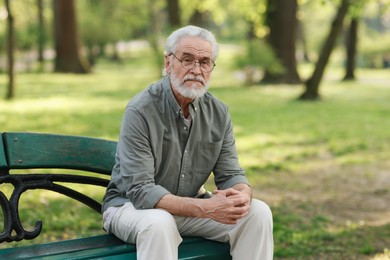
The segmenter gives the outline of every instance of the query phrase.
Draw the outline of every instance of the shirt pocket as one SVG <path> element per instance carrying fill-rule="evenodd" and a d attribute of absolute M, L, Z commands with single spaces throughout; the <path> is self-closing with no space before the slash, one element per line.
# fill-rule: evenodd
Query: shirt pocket
<path fill-rule="evenodd" d="M 203 174 L 210 174 L 213 170 L 216 163 L 220 154 L 222 145 L 222 139 L 221 141 L 213 142 L 199 142 L 198 145 L 197 153 L 196 158 L 196 166 L 197 172 L 199 172 Z"/>

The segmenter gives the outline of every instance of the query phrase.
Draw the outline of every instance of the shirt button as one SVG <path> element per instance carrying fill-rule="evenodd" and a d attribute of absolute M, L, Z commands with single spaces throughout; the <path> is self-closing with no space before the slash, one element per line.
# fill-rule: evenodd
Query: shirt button
<path fill-rule="evenodd" d="M 186 176 L 183 174 L 180 176 L 183 178 Z"/>
<path fill-rule="evenodd" d="M 189 151 L 187 149 L 183 152 L 187 153 Z"/>
<path fill-rule="evenodd" d="M 187 127 L 184 127 L 184 130 L 187 130 Z"/>

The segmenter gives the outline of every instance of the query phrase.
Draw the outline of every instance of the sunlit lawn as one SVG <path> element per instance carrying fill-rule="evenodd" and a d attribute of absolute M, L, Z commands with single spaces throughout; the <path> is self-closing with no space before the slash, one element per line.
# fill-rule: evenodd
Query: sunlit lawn
<path fill-rule="evenodd" d="M 228 51 L 217 63 L 211 92 L 228 104 L 233 118 L 241 164 L 246 170 L 258 197 L 268 202 L 273 209 L 275 222 L 275 257 L 302 257 L 331 255 L 339 259 L 351 259 L 355 256 L 373 256 L 390 247 L 390 220 L 389 210 L 384 211 L 380 225 L 370 225 L 368 220 L 361 225 L 351 219 L 349 225 L 322 208 L 316 201 L 322 201 L 324 197 L 340 199 L 332 183 L 341 187 L 345 180 L 345 189 L 355 192 L 354 187 L 348 186 L 349 180 L 367 175 L 374 181 L 377 168 L 385 172 L 383 183 L 389 183 L 390 139 L 390 71 L 358 71 L 359 81 L 343 83 L 338 80 L 343 73 L 336 69 L 329 70 L 321 87 L 322 101 L 314 102 L 302 102 L 295 100 L 302 91 L 302 86 L 258 86 L 244 87 L 232 70 L 232 58 Z M 153 81 L 158 79 L 156 70 L 151 69 L 150 60 L 147 55 L 144 59 L 137 56 L 121 65 L 104 62 L 97 66 L 91 75 L 54 74 L 48 73 L 39 74 L 27 73 L 17 75 L 17 97 L 11 101 L 0 100 L 0 131 L 23 131 L 83 135 L 116 140 L 124 107 L 132 96 Z M 22 243 L 34 243 L 103 233 L 100 216 L 85 207 L 66 200 L 62 196 L 47 192 L 33 191 L 23 198 L 22 217 L 31 227 L 39 218 L 44 220 L 44 232 L 38 239 Z M 390 197 L 390 186 L 381 186 L 380 192 L 366 194 L 382 200 Z M 0 96 L 4 96 L 6 79 L 4 73 L 0 77 Z M 85 193 L 95 193 L 98 198 L 102 196 L 103 190 L 97 192 L 93 189 L 87 189 Z M 293 198 L 298 195 L 308 194 L 308 198 Z M 360 174 L 353 169 L 369 169 Z M 0 189 L 9 192 L 10 188 L 3 185 Z M 0 247 L 15 246 L 15 244 L 4 244 Z M 319 192 L 318 196 L 310 197 L 315 191 Z M 364 210 L 364 205 L 356 211 Z"/>

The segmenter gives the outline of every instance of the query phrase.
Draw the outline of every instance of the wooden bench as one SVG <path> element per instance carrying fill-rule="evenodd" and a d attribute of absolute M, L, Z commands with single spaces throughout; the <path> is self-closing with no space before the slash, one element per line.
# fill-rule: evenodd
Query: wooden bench
<path fill-rule="evenodd" d="M 103 190 L 107 185 L 110 173 L 113 166 L 116 147 L 116 142 L 95 138 L 37 133 L 27 133 L 7 132 L 1 134 L 0 143 L 0 203 L 2 210 L 4 222 L 4 227 L 0 234 L 0 243 L 12 242 L 33 239 L 39 236 L 42 230 L 43 222 L 37 221 L 33 230 L 25 230 L 19 218 L 19 198 L 26 190 L 41 189 L 57 192 L 82 203 L 101 214 L 101 198 L 96 199 L 83 194 L 82 190 L 77 190 L 62 184 L 71 183 L 100 186 Z M 111 234 L 105 234 L 96 236 L 13 248 L 0 249 L 0 259 L 132 259 L 136 259 L 136 249 L 135 245 L 124 243 Z M 212 241 L 197 237 L 186 237 L 179 247 L 179 259 L 231 259 L 229 252 L 230 248 L 228 244 Z M 6 196 L 1 188 L 3 184 L 13 184 L 12 196 Z M 40 169 L 67 169 L 61 172 L 44 171 L 36 172 Z"/>

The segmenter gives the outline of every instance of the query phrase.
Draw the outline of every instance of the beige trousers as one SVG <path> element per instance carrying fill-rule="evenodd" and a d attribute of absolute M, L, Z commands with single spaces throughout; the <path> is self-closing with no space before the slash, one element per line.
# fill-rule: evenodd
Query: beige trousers
<path fill-rule="evenodd" d="M 231 247 L 232 260 L 268 260 L 273 258 L 273 224 L 271 211 L 267 204 L 259 200 L 253 199 L 251 204 L 251 208 L 249 214 L 234 225 L 222 224 L 210 219 L 182 217 L 173 216 L 169 213 L 163 210 L 156 209 L 140 210 L 135 209 L 131 203 L 127 203 L 118 209 L 118 210 L 113 216 L 110 225 L 110 230 L 115 236 L 128 243 L 137 244 L 137 260 L 173 260 L 178 259 L 178 247 L 182 240 L 182 236 L 197 236 L 221 242 L 229 242 Z"/>

